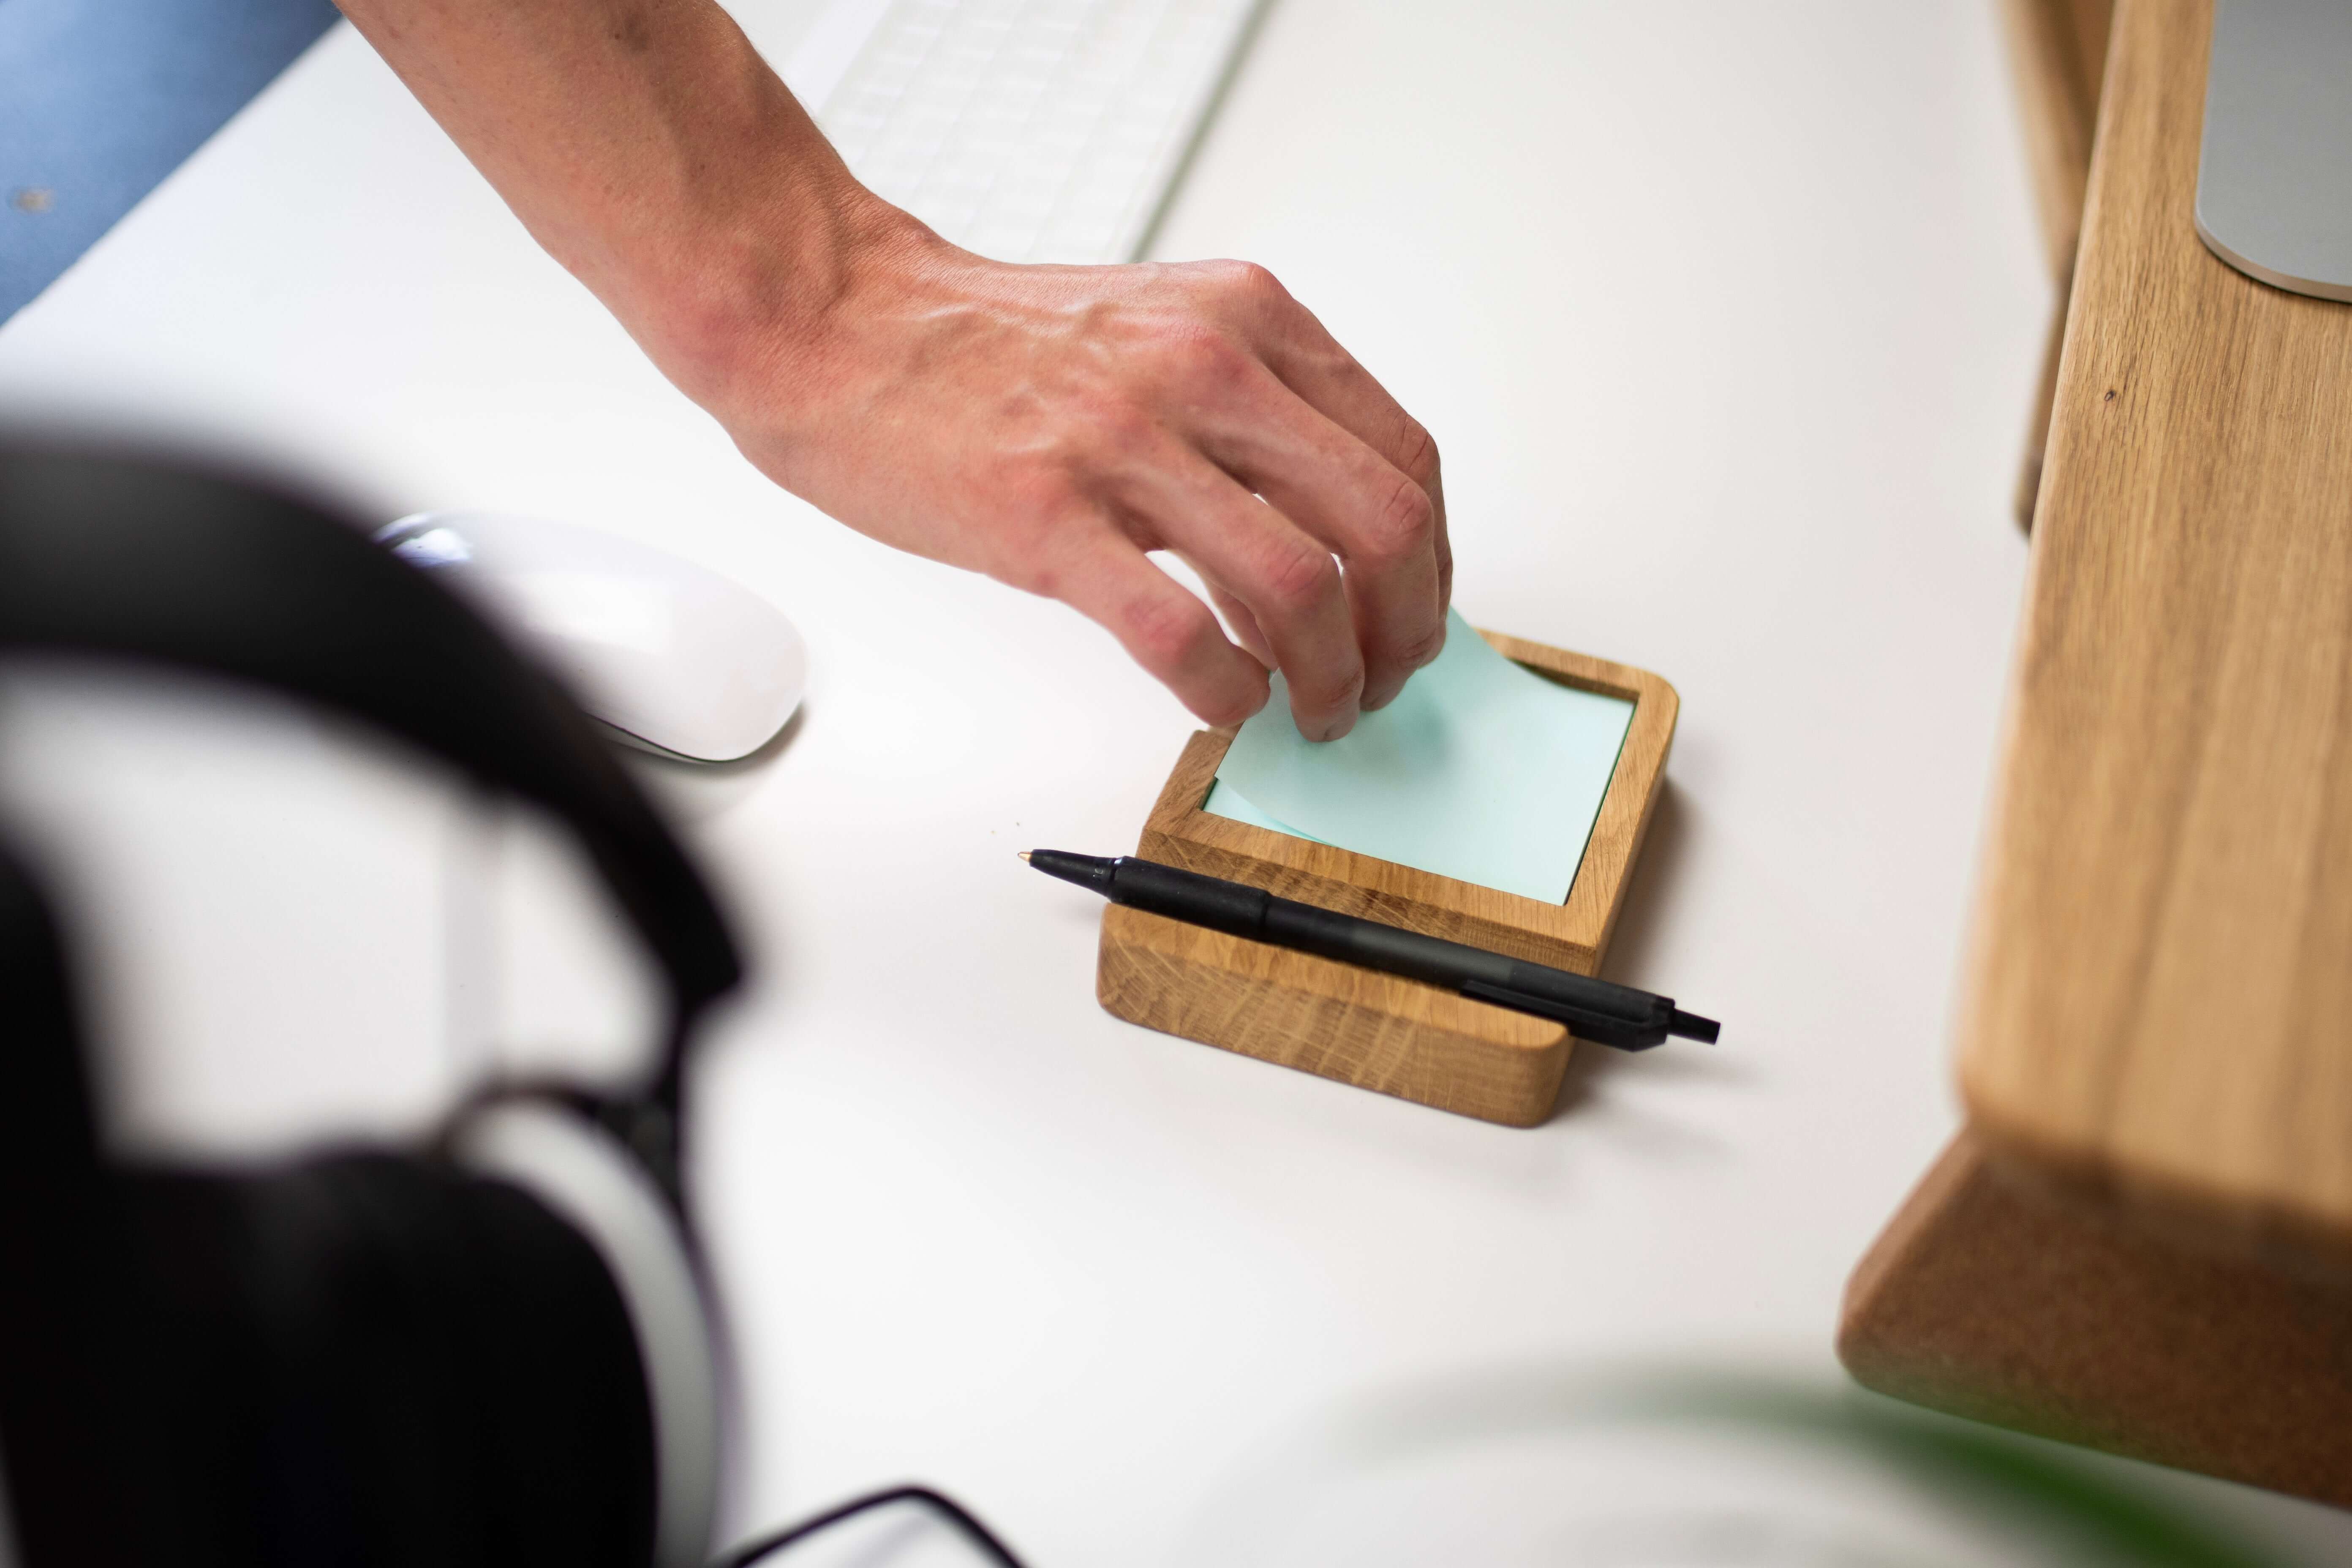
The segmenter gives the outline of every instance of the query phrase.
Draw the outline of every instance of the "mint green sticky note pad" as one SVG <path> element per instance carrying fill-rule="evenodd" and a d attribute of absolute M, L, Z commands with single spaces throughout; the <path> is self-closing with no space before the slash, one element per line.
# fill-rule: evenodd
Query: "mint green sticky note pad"
<path fill-rule="evenodd" d="M 1388 708 L 1362 715 L 1349 734 L 1334 742 L 1310 743 L 1297 734 L 1279 673 L 1265 708 L 1240 727 L 1202 809 L 1213 815 L 1337 847 L 1446 877 L 1554 903 L 1565 902 L 1618 762 L 1635 707 L 1629 699 L 1563 686 L 1530 672 L 1495 650 L 1457 614 L 1450 616 L 1447 644 L 1440 658 L 1415 674 Z"/>

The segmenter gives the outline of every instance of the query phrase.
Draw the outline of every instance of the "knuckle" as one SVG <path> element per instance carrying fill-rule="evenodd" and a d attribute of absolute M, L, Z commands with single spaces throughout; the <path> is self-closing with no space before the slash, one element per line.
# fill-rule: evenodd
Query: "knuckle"
<path fill-rule="evenodd" d="M 1233 261 L 1225 264 L 1224 286 L 1234 294 L 1254 302 L 1269 302 L 1288 300 L 1287 291 L 1271 270 L 1257 263 L 1247 261 Z"/>
<path fill-rule="evenodd" d="M 1057 465 L 1041 465 L 1005 478 L 994 489 L 1003 504 L 991 510 L 983 532 L 1017 559 L 1035 559 L 1049 541 L 1089 512 L 1083 495 L 1070 474 Z"/>
<path fill-rule="evenodd" d="M 1419 669 L 1433 662 L 1443 650 L 1446 638 L 1447 626 L 1442 618 L 1424 633 L 1407 641 L 1399 650 L 1399 658 L 1408 669 Z"/>
<path fill-rule="evenodd" d="M 1084 468 L 1108 465 L 1121 469 L 1131 466 L 1152 449 L 1157 438 L 1157 425 L 1145 411 L 1130 403 L 1118 402 L 1096 409 L 1076 433 L 1065 462 Z"/>
<path fill-rule="evenodd" d="M 1356 708 L 1365 685 L 1365 672 L 1360 658 L 1319 674 L 1298 671 L 1286 671 L 1296 704 L 1312 712 L 1340 713 Z"/>
<path fill-rule="evenodd" d="M 1064 451 L 1048 450 L 1002 465 L 994 478 L 994 490 L 1011 503 L 1011 509 L 1024 518 L 1057 517 L 1070 510 L 1080 499 L 1076 474 Z"/>
<path fill-rule="evenodd" d="M 1128 644 L 1139 660 L 1153 669 L 1172 669 L 1185 664 L 1200 642 L 1208 612 L 1190 598 L 1170 595 L 1143 598 L 1130 605 L 1126 617 Z"/>
<path fill-rule="evenodd" d="M 1227 258 L 1197 264 L 1196 277 L 1206 299 L 1222 313 L 1234 319 L 1250 319 L 1295 305 L 1291 296 L 1274 273 L 1260 264 Z"/>
<path fill-rule="evenodd" d="M 1420 484 L 1408 478 L 1400 479 L 1372 519 L 1367 548 L 1375 564 L 1404 560 L 1433 547 L 1435 531 L 1435 510 L 1433 501 Z"/>
<path fill-rule="evenodd" d="M 1165 344 L 1165 353 L 1174 376 L 1186 386 L 1212 389 L 1223 386 L 1237 378 L 1244 367 L 1245 354 L 1221 332 L 1211 328 L 1199 328 L 1175 332 Z"/>
<path fill-rule="evenodd" d="M 1002 583 L 1051 597 L 1062 597 L 1067 585 L 1072 543 L 1097 523 L 1100 512 L 1071 470 L 1049 455 L 1032 455 L 991 466 L 974 476 L 984 504 L 956 509 L 955 548 L 943 558 L 977 567 Z"/>
<path fill-rule="evenodd" d="M 1037 512 L 1010 521 L 995 530 L 982 568 L 989 576 L 1008 585 L 1048 598 L 1062 599 L 1070 595 L 1080 577 L 1072 572 L 1056 540 L 1062 518 Z"/>
<path fill-rule="evenodd" d="M 1273 606 L 1282 613 L 1296 616 L 1306 613 L 1339 587 L 1338 564 L 1327 552 L 1304 543 L 1283 549 L 1267 565 L 1265 575 L 1265 589 Z"/>

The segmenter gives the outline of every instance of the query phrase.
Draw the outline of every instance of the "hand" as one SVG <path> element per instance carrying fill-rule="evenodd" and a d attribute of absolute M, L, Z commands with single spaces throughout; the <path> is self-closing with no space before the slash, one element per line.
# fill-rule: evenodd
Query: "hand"
<path fill-rule="evenodd" d="M 1013 266 L 982 259 L 904 220 L 866 231 L 826 305 L 745 332 L 731 327 L 725 371 L 695 388 L 751 461 L 779 483 L 877 540 L 1065 602 L 1110 629 L 1132 657 L 1208 723 L 1238 722 L 1265 702 L 1268 667 L 1285 671 L 1297 727 L 1312 741 L 1346 734 L 1360 710 L 1383 707 L 1443 646 L 1452 576 L 1436 447 L 1428 436 L 1265 269 L 1236 262 L 1080 268 Z M 1165 549 L 1193 566 L 1243 646 L 1231 643 L 1208 607 L 1145 556 Z"/>
<path fill-rule="evenodd" d="M 1236 263 L 1091 268 L 1008 267 L 960 251 L 862 188 L 730 17 L 710 0 L 339 0 L 545 247 L 602 298 L 674 382 L 718 416 L 750 459 L 778 482 L 878 540 L 1063 600 L 1099 622 L 1203 720 L 1235 722 L 1264 705 L 1271 666 L 1284 670 L 1300 732 L 1317 740 L 1341 735 L 1443 647 L 1451 574 L 1436 450 L 1427 435 L 1264 270 Z M 1192 563 L 1243 645 L 1229 642 L 1213 614 L 1146 557 L 1163 548 Z"/>

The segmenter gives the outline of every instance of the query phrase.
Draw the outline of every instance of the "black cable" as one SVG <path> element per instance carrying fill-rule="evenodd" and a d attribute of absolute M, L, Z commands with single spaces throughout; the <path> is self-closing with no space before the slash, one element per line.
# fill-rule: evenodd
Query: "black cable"
<path fill-rule="evenodd" d="M 1002 1568 L 1024 1568 L 1024 1564 L 982 1522 L 951 1498 L 923 1485 L 902 1485 L 857 1498 L 779 1532 L 738 1548 L 712 1561 L 707 1568 L 743 1568 L 852 1518 L 897 1502 L 914 1502 L 927 1505 L 958 1530 Z"/>

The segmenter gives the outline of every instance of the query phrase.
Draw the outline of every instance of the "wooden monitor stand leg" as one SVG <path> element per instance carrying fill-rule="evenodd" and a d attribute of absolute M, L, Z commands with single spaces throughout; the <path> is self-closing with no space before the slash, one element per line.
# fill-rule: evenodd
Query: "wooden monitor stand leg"
<path fill-rule="evenodd" d="M 2114 7 L 2112 0 L 2003 0 L 2002 8 L 2025 124 L 2030 164 L 2056 294 L 2014 500 L 2015 518 L 2029 532 L 2037 501 L 2066 318 Z"/>
<path fill-rule="evenodd" d="M 1838 1348 L 1845 1366 L 1866 1387 L 1953 1414 L 2347 1507 L 2352 1497 L 2352 1294 L 2248 1260 L 2188 1251 L 2073 1203 L 2031 1190 L 1994 1168 L 1965 1131 L 1948 1149 L 1860 1264 L 1848 1285 Z"/>

